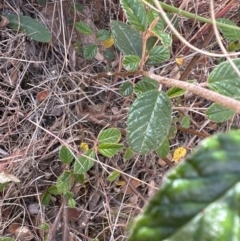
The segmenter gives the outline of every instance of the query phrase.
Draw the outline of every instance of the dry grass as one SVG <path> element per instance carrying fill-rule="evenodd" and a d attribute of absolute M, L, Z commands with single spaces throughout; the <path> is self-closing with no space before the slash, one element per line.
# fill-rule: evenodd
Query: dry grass
<path fill-rule="evenodd" d="M 85 183 L 74 187 L 77 203 L 76 209 L 66 209 L 60 197 L 54 197 L 48 207 L 41 206 L 41 196 L 47 188 L 54 183 L 65 167 L 59 162 L 58 153 L 63 142 L 76 151 L 81 142 L 87 142 L 92 148 L 99 132 L 103 127 L 114 126 L 124 129 L 128 106 L 133 101 L 132 97 L 126 99 L 119 94 L 118 87 L 125 79 L 118 77 L 95 79 L 90 77 L 107 70 L 118 71 L 122 68 L 119 51 L 115 50 L 116 60 L 112 62 L 101 61 L 101 56 L 91 61 L 85 61 L 72 45 L 79 39 L 89 42 L 93 41 L 75 32 L 69 21 L 86 20 L 94 29 L 109 28 L 110 19 L 118 19 L 120 10 L 119 1 L 95 0 L 84 3 L 89 15 L 72 14 L 70 10 L 73 1 L 51 3 L 45 10 L 33 0 L 23 1 L 24 5 L 14 0 L 4 0 L 0 8 L 1 13 L 15 12 L 31 16 L 48 25 L 53 35 L 53 41 L 49 44 L 42 44 L 31 40 L 22 33 L 5 28 L 1 28 L 0 41 L 0 155 L 0 170 L 14 175 L 20 179 L 20 183 L 11 185 L 0 194 L 0 236 L 9 236 L 20 235 L 16 231 L 18 227 L 27 227 L 29 237 L 22 237 L 22 240 L 43 240 L 44 233 L 38 227 L 43 223 L 48 222 L 53 240 L 62 240 L 62 227 L 69 226 L 69 240 L 91 240 L 96 237 L 100 240 L 126 240 L 127 229 L 132 220 L 142 209 L 146 201 L 156 190 L 169 167 L 159 165 L 158 158 L 154 153 L 147 156 L 135 155 L 133 159 L 127 162 L 123 160 L 123 153 L 111 158 L 105 158 L 99 155 L 93 168 L 88 172 Z M 207 120 L 204 111 L 211 103 L 188 93 L 183 98 L 174 102 L 173 118 L 177 120 L 175 125 L 179 126 L 179 122 L 183 116 L 189 115 L 191 119 L 191 127 L 185 131 L 180 129 L 171 141 L 171 153 L 177 146 L 186 146 L 189 151 L 196 146 L 201 139 L 218 131 L 226 129 L 226 124 L 219 126 Z M 155 71 L 162 75 L 177 78 L 186 75 L 190 79 L 195 79 L 204 86 L 208 75 L 217 63 L 217 59 L 201 56 L 196 58 L 195 63 L 191 63 L 192 58 L 197 55 L 177 40 L 174 40 L 171 59 L 164 65 L 156 67 Z M 202 48 L 211 30 L 208 30 L 195 40 L 203 24 L 180 17 L 179 30 L 184 37 L 198 48 Z M 175 5 L 188 11 L 195 12 L 203 16 L 210 17 L 208 1 L 200 0 L 195 4 L 190 1 L 174 1 Z M 121 181 L 129 181 L 128 175 L 142 181 L 129 184 L 136 187 L 132 190 L 107 181 L 108 174 L 115 169 L 127 174 L 120 177 Z M 219 50 L 218 45 L 213 36 L 204 48 L 208 50 Z M 174 58 L 182 55 L 188 60 L 179 69 Z M 224 8 L 227 1 L 215 1 L 216 13 Z M 233 20 L 236 16 L 236 8 L 223 15 Z M 59 221 L 54 228 L 54 220 Z M 122 141 L 126 142 L 124 135 Z"/>

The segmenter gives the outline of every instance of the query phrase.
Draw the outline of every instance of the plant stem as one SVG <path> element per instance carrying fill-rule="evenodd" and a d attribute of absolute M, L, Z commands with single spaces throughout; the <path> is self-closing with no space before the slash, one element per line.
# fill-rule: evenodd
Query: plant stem
<path fill-rule="evenodd" d="M 185 17 L 191 19 L 197 20 L 201 22 L 206 23 L 212 24 L 212 20 L 207 18 L 202 17 L 196 14 L 191 13 L 180 9 L 173 6 L 160 1 L 159 2 L 159 3 L 163 9 L 172 13 L 175 13 Z M 218 22 L 215 24 L 219 27 L 223 27 L 228 28 L 235 30 L 240 31 L 240 28 L 238 26 L 230 25 Z M 144 0 L 143 2 L 145 2 Z"/>
<path fill-rule="evenodd" d="M 164 77 L 154 74 L 145 71 L 143 75 L 156 80 L 160 83 L 170 87 L 176 87 L 184 89 L 204 98 L 217 103 L 225 107 L 233 110 L 237 112 L 238 113 L 240 113 L 240 101 L 238 101 L 232 98 L 219 94 L 215 92 L 199 86 L 200 85 L 194 84 L 193 84 L 177 80 Z"/>

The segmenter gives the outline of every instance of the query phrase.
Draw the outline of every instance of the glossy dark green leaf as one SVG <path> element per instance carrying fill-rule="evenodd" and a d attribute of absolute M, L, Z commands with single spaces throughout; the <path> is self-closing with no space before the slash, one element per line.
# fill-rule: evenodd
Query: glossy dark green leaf
<path fill-rule="evenodd" d="M 206 114 L 208 118 L 212 121 L 219 123 L 226 121 L 230 119 L 234 116 L 235 112 L 232 110 L 215 103 L 214 103 L 207 109 Z"/>
<path fill-rule="evenodd" d="M 27 36 L 39 42 L 47 43 L 51 41 L 51 34 L 50 32 L 43 24 L 36 20 L 28 16 L 20 16 L 13 14 L 6 14 L 5 17 L 7 17 L 10 22 L 7 26 L 15 30 L 19 30 L 25 33 L 26 33 Z"/>
<path fill-rule="evenodd" d="M 124 97 L 129 96 L 133 93 L 133 84 L 130 82 L 127 81 L 125 82 L 124 83 L 120 85 L 119 90 L 120 94 L 124 96 Z"/>
<path fill-rule="evenodd" d="M 117 47 L 123 54 L 128 55 L 136 55 L 140 57 L 141 59 L 142 51 L 142 38 L 139 32 L 133 28 L 126 24 L 120 21 L 116 21 L 115 20 L 111 21 L 111 27 L 112 33 L 115 43 Z"/>
<path fill-rule="evenodd" d="M 169 131 L 171 120 L 172 110 L 170 101 L 166 94 L 157 90 L 151 90 L 144 93 L 137 98 L 132 105 L 130 109 L 128 114 L 127 127 L 127 137 L 129 146 L 134 152 L 142 154 L 146 154 L 157 148 L 164 140 L 167 136 Z"/>
<path fill-rule="evenodd" d="M 128 21 L 133 27 L 142 32 L 146 30 L 148 22 L 147 15 L 145 8 L 145 7 L 141 1 L 137 0 L 120 0 L 120 3 L 123 9 L 124 10 Z"/>
<path fill-rule="evenodd" d="M 160 190 L 149 203 L 144 212 L 139 218 L 132 230 L 129 241 L 197 241 L 215 241 L 240 240 L 240 155 L 240 131 L 221 134 L 204 140 L 196 151 L 183 162 L 169 173 Z"/>
<path fill-rule="evenodd" d="M 210 89 L 222 94 L 228 96 L 235 98 L 239 98 L 240 94 L 240 79 L 238 75 L 234 70 L 228 61 L 225 61 L 220 64 L 216 67 L 214 69 L 210 74 L 208 78 L 208 85 Z M 233 59 L 233 61 L 237 67 L 239 70 L 240 68 L 240 59 Z"/>

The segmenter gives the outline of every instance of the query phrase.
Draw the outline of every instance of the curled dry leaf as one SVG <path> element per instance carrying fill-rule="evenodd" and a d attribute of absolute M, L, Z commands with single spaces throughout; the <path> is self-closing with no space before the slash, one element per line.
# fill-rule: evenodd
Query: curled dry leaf
<path fill-rule="evenodd" d="M 0 14 L 0 28 L 6 27 L 9 23 L 9 21 L 5 16 L 1 16 Z"/>
<path fill-rule="evenodd" d="M 44 101 L 48 96 L 49 95 L 48 91 L 44 90 L 40 92 L 39 92 L 36 97 L 37 101 L 40 102 Z"/>

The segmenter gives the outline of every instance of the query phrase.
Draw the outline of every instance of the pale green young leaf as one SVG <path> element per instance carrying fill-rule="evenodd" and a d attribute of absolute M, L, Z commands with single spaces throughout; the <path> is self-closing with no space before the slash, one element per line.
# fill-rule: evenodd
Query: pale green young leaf
<path fill-rule="evenodd" d="M 232 118 L 235 114 L 236 113 L 232 110 L 215 103 L 214 103 L 207 109 L 206 114 L 207 116 L 210 120 L 215 122 L 218 123 L 224 122 Z"/>
<path fill-rule="evenodd" d="M 111 29 L 115 44 L 120 51 L 125 55 L 136 55 L 140 57 L 141 59 L 142 53 L 142 38 L 140 34 L 137 30 L 122 22 L 113 20 L 112 22 L 111 20 Z"/>
<path fill-rule="evenodd" d="M 107 128 L 109 129 L 102 130 L 99 134 L 97 139 L 99 143 L 118 143 L 120 141 L 121 137 L 121 133 L 119 129 L 115 128 Z"/>
<path fill-rule="evenodd" d="M 124 55 L 123 62 L 123 67 L 128 71 L 132 71 L 132 72 L 137 70 L 139 66 L 141 59 L 136 55 L 126 55 L 125 57 Z"/>
<path fill-rule="evenodd" d="M 148 22 L 147 15 L 145 8 L 145 7 L 141 1 L 137 0 L 120 0 L 120 3 L 123 9 L 124 10 L 128 21 L 133 27 L 142 32 L 146 30 Z"/>
<path fill-rule="evenodd" d="M 82 33 L 87 35 L 91 35 L 93 34 L 92 30 L 89 25 L 81 21 L 77 22 L 76 21 L 75 26 L 76 30 Z"/>
<path fill-rule="evenodd" d="M 108 157 L 112 157 L 122 150 L 124 146 L 122 145 L 124 144 L 110 143 L 103 143 L 98 146 L 98 150 L 103 156 Z"/>
<path fill-rule="evenodd" d="M 144 93 L 137 98 L 133 103 L 130 109 L 128 114 L 127 127 L 127 138 L 130 148 L 135 152 L 141 154 L 145 154 L 149 153 L 157 148 L 164 140 L 168 134 L 171 122 L 172 109 L 170 100 L 164 92 L 160 92 L 157 90 L 151 90 Z"/>
<path fill-rule="evenodd" d="M 112 182 L 116 180 L 120 175 L 120 172 L 118 171 L 114 171 L 112 172 L 111 172 L 107 179 L 108 181 Z"/>
<path fill-rule="evenodd" d="M 73 198 L 69 198 L 68 201 L 68 206 L 71 208 L 75 208 L 77 203 Z"/>
<path fill-rule="evenodd" d="M 62 162 L 66 164 L 70 164 L 72 161 L 74 157 L 72 151 L 70 151 L 68 147 L 64 146 L 63 145 L 60 149 L 59 153 L 59 157 L 61 161 Z"/>
<path fill-rule="evenodd" d="M 133 157 L 134 153 L 130 148 L 127 148 L 124 154 L 124 160 L 128 161 L 129 160 Z"/>
<path fill-rule="evenodd" d="M 185 128 L 189 128 L 190 126 L 191 121 L 190 116 L 187 115 L 185 116 L 181 119 L 181 124 L 180 122 L 181 127 Z"/>
<path fill-rule="evenodd" d="M 186 90 L 176 87 L 172 87 L 166 92 L 169 98 L 175 98 L 183 95 L 186 91 Z"/>
<path fill-rule="evenodd" d="M 89 149 L 84 155 L 79 156 L 77 160 L 75 160 L 74 165 L 74 174 L 82 174 L 86 173 L 89 169 L 91 169 L 94 164 L 95 154 L 93 150 Z"/>

